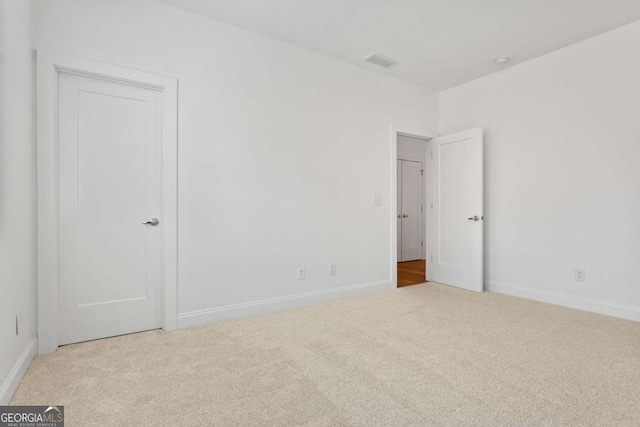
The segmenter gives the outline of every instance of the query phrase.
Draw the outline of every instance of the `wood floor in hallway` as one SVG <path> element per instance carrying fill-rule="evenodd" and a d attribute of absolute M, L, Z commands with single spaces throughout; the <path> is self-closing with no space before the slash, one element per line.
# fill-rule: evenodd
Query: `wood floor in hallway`
<path fill-rule="evenodd" d="M 426 260 L 415 260 L 417 261 L 399 262 L 397 265 L 398 288 L 417 284 L 426 283 Z"/>

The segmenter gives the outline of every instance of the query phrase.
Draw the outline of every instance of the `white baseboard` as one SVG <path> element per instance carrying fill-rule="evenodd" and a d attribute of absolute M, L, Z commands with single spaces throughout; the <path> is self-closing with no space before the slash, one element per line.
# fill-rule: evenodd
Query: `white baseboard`
<path fill-rule="evenodd" d="M 489 291 L 557 305 L 611 316 L 640 322 L 640 307 L 627 305 L 583 297 L 569 295 L 557 292 L 525 287 L 508 283 L 493 281 L 485 281 L 485 290 Z"/>
<path fill-rule="evenodd" d="M 24 376 L 31 362 L 36 355 L 37 351 L 37 339 L 32 339 L 28 344 L 16 362 L 5 380 L 0 387 L 0 405 L 8 405 Z"/>
<path fill-rule="evenodd" d="M 177 323 L 178 329 L 200 326 L 237 318 L 250 316 L 327 301 L 379 291 L 392 289 L 392 281 L 380 281 L 300 294 L 245 303 L 214 308 L 178 314 Z"/>

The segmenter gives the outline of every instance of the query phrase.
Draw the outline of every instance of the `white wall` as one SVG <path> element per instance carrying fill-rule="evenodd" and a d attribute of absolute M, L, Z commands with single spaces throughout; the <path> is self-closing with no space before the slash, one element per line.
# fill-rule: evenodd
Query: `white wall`
<path fill-rule="evenodd" d="M 397 140 L 397 158 L 403 160 L 410 160 L 424 163 L 425 159 L 426 141 L 419 139 L 402 135 L 398 135 Z"/>
<path fill-rule="evenodd" d="M 437 130 L 437 96 L 431 91 L 365 70 L 150 0 L 38 0 L 36 47 L 177 77 L 179 81 L 179 257 L 179 326 L 187 326 L 227 317 L 311 301 L 287 299 L 291 296 L 349 286 L 371 284 L 370 290 L 390 287 L 390 127 L 391 123 L 433 131 Z M 296 266 L 307 266 L 307 280 L 296 281 Z M 372 206 L 372 194 L 383 194 L 383 206 Z M 329 262 L 338 264 L 338 276 L 328 276 Z M 250 303 L 277 298 L 269 306 L 255 306 Z M 238 310 L 215 311 L 230 306 Z"/>
<path fill-rule="evenodd" d="M 31 3 L 27 0 L 5 0 L 0 2 L 2 13 L 0 24 L 0 47 L 2 56 L 0 64 L 0 404 L 6 404 L 33 355 L 35 332 L 35 147 L 33 137 L 33 102 L 33 59 L 31 45 Z M 16 335 L 16 312 L 21 312 L 22 322 L 19 335 Z"/>
<path fill-rule="evenodd" d="M 445 134 L 479 126 L 485 127 L 485 255 L 485 278 L 489 289 L 640 320 L 640 79 L 640 21 L 498 73 L 443 92 L 440 96 L 440 133 Z M 574 268 L 586 268 L 586 283 L 574 282 Z"/>

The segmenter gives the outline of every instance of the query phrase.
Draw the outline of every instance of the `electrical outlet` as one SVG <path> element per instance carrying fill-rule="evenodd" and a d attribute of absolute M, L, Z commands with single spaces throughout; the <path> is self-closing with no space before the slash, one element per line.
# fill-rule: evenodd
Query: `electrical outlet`
<path fill-rule="evenodd" d="M 297 280 L 301 280 L 305 279 L 305 267 L 298 267 L 297 270 Z"/>
<path fill-rule="evenodd" d="M 583 269 L 575 269 L 574 272 L 574 280 L 576 281 L 585 282 L 586 278 L 586 271 Z"/>
<path fill-rule="evenodd" d="M 332 276 L 337 274 L 337 265 L 333 263 L 329 265 L 329 274 L 332 275 Z"/>
<path fill-rule="evenodd" d="M 16 314 L 16 318 L 15 331 L 16 335 L 20 335 L 22 323 L 21 314 L 22 313 L 18 312 Z"/>

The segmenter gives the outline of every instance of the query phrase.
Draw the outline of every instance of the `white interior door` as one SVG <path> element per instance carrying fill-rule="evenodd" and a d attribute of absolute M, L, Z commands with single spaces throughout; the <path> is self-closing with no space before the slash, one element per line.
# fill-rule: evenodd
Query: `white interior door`
<path fill-rule="evenodd" d="M 58 176 L 59 180 L 58 213 L 59 253 L 59 345 L 157 328 L 161 327 L 161 223 L 156 226 L 143 223 L 153 218 L 161 219 L 161 189 L 162 95 L 160 91 L 120 82 L 70 73 L 60 72 L 58 76 Z"/>
<path fill-rule="evenodd" d="M 432 254 L 429 266 L 429 279 L 433 281 L 479 292 L 483 291 L 483 138 L 482 127 L 471 130 L 432 139 L 433 161 L 433 213 Z"/>
<path fill-rule="evenodd" d="M 401 261 L 410 261 L 422 259 L 423 251 L 423 214 L 422 210 L 423 198 L 423 190 L 422 163 L 413 161 L 401 160 L 401 181 L 401 190 L 400 188 L 401 199 L 399 205 L 401 228 L 399 233 L 401 252 L 398 259 Z"/>

